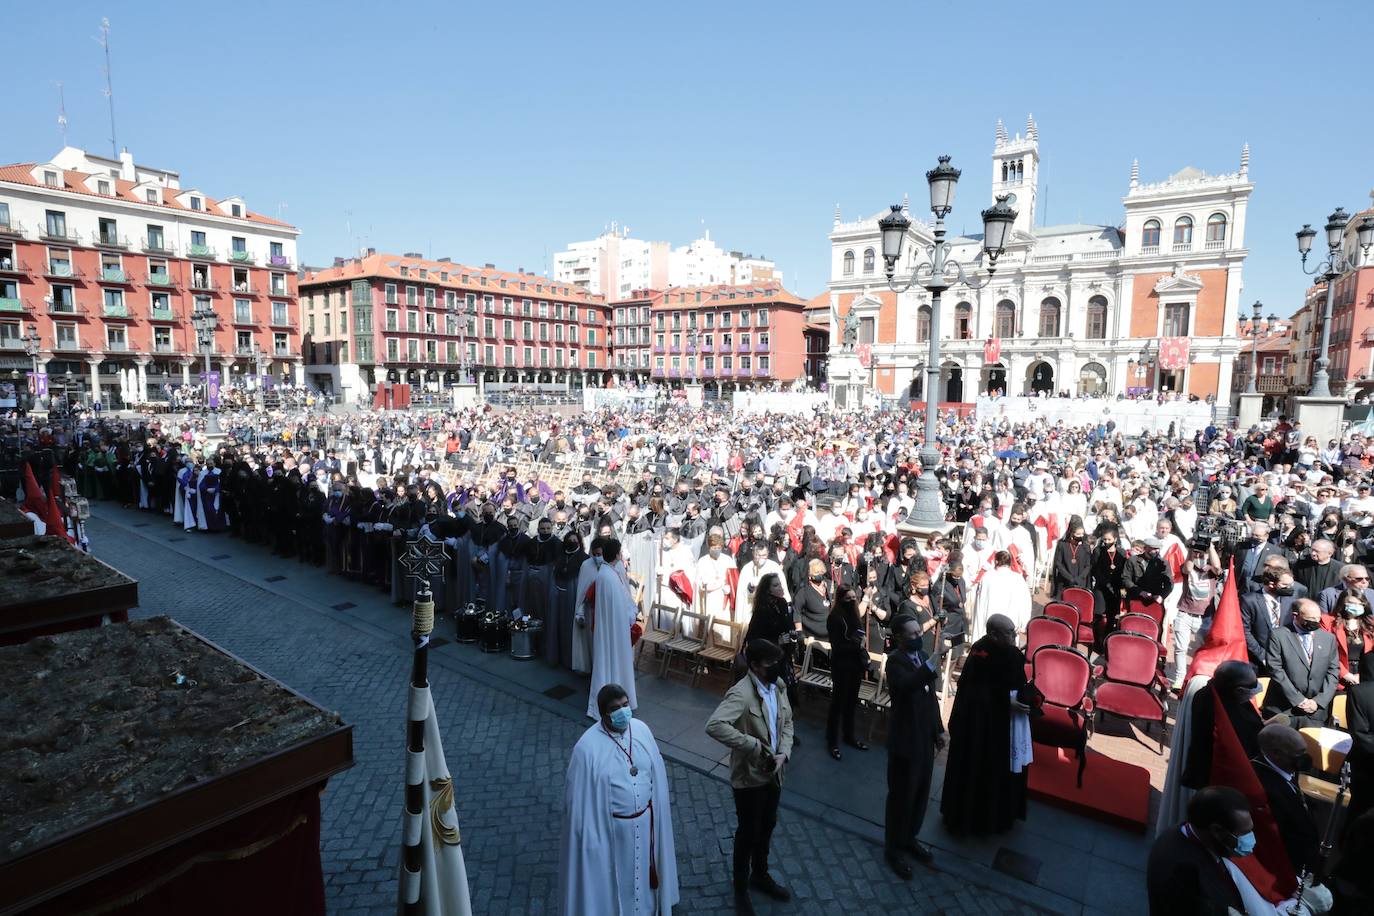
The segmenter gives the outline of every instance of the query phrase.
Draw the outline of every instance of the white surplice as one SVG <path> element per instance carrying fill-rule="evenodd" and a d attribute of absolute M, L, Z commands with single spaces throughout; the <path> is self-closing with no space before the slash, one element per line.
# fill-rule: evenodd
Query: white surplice
<path fill-rule="evenodd" d="M 626 733 L 608 732 L 599 721 L 587 729 L 574 747 L 567 770 L 560 854 L 560 913 L 566 916 L 667 916 L 680 898 L 666 769 L 650 728 L 640 720 L 633 720 Z M 651 888 L 651 857 L 657 873 L 658 888 Z M 637 773 L 632 776 L 630 756 Z"/>
<path fill-rule="evenodd" d="M 995 614 L 1001 614 L 1011 619 L 1018 631 L 1024 631 L 1032 613 L 1032 608 L 1029 588 L 1024 578 L 1009 567 L 1000 567 L 987 572 L 979 583 L 969 635 L 970 642 L 975 642 L 986 634 L 988 619 Z"/>

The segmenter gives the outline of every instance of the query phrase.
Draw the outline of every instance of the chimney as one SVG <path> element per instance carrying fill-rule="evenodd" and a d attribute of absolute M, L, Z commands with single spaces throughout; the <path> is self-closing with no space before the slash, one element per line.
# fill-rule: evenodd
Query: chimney
<path fill-rule="evenodd" d="M 366 249 L 366 253 L 368 256 L 372 256 L 376 254 L 376 247 L 369 247 Z"/>
<path fill-rule="evenodd" d="M 133 155 L 125 147 L 119 157 L 121 165 L 120 172 L 120 178 L 129 181 L 136 181 L 136 172 Z"/>
<path fill-rule="evenodd" d="M 443 263 L 447 264 L 452 263 L 451 257 L 444 256 L 446 257 L 441 257 L 437 259 L 439 263 Z"/>
<path fill-rule="evenodd" d="M 333 266 L 337 268 L 343 267 L 345 263 L 345 258 L 336 256 L 333 260 Z"/>
<path fill-rule="evenodd" d="M 422 254 L 418 252 L 405 252 L 403 256 L 409 258 L 422 259 Z"/>
<path fill-rule="evenodd" d="M 494 270 L 496 266 L 494 263 L 488 262 L 484 264 L 484 268 Z"/>

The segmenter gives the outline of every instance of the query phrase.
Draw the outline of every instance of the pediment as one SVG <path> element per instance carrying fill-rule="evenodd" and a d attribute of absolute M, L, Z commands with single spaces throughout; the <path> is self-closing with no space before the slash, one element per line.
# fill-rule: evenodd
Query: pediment
<path fill-rule="evenodd" d="M 1153 288 L 1155 293 L 1196 293 L 1201 291 L 1204 284 L 1200 276 L 1185 273 L 1181 265 L 1176 265 L 1172 273 L 1156 282 Z"/>

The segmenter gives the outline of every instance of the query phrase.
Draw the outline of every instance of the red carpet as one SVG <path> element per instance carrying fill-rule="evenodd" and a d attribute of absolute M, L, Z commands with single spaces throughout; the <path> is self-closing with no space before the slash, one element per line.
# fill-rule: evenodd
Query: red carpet
<path fill-rule="evenodd" d="M 1034 744 L 1034 762 L 1030 769 L 1028 785 L 1029 797 L 1102 822 L 1140 833 L 1146 832 L 1149 813 L 1150 773 L 1144 768 L 1112 759 L 1089 749 L 1082 789 L 1076 786 L 1078 760 L 1073 752 Z"/>

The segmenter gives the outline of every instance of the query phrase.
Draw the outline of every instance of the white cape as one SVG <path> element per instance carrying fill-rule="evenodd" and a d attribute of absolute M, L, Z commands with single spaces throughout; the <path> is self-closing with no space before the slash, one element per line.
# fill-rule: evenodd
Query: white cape
<path fill-rule="evenodd" d="M 567 771 L 560 848 L 559 890 L 560 912 L 564 916 L 667 916 L 680 899 L 666 769 L 650 728 L 638 719 L 631 726 L 635 763 L 644 769 L 636 778 L 641 788 L 650 776 L 652 780 L 652 847 L 657 870 L 658 889 L 648 889 L 648 831 L 638 834 L 634 826 L 647 826 L 648 812 L 633 820 L 612 817 L 615 812 L 613 794 L 620 798 L 631 793 L 629 771 L 624 755 L 603 732 L 600 721 L 588 728 L 572 750 Z M 636 895 L 636 867 L 640 870 L 638 891 Z"/>
<path fill-rule="evenodd" d="M 632 599 L 623 571 L 619 565 L 602 563 L 595 577 L 595 618 L 590 640 L 592 648 L 592 670 L 587 715 L 591 718 L 599 718 L 596 700 L 598 691 L 607 683 L 617 683 L 626 690 L 632 709 L 638 707 L 634 679 L 634 648 L 631 643 L 630 629 L 636 618 L 638 610 Z"/>
<path fill-rule="evenodd" d="M 969 637 L 970 642 L 975 642 L 985 636 L 988 619 L 996 613 L 1010 617 L 1019 632 L 1024 630 L 1032 614 L 1030 590 L 1025 579 L 1009 567 L 1000 567 L 987 572 L 979 583 Z"/>
<path fill-rule="evenodd" d="M 1182 785 L 1181 781 L 1183 770 L 1186 764 L 1192 737 L 1192 705 L 1195 695 L 1210 683 L 1210 678 L 1196 674 L 1188 683 L 1177 710 L 1175 725 L 1173 729 L 1169 761 L 1156 820 L 1156 836 L 1179 826 L 1186 818 L 1186 809 L 1195 791 Z"/>

